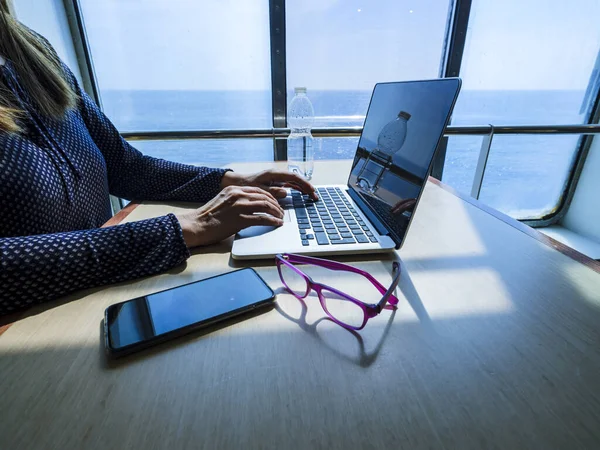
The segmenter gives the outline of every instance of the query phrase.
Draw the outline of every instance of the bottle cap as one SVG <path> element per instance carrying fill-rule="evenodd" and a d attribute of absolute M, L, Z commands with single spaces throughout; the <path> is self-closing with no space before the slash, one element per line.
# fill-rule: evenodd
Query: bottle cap
<path fill-rule="evenodd" d="M 294 91 L 296 94 L 300 93 L 304 93 L 304 95 L 307 91 L 307 88 L 305 87 L 296 87 L 295 86 Z"/>
<path fill-rule="evenodd" d="M 408 114 L 410 113 L 404 111 L 400 111 L 400 113 L 398 115 L 399 118 L 403 118 L 407 120 L 409 120 L 411 118 L 411 114 Z"/>

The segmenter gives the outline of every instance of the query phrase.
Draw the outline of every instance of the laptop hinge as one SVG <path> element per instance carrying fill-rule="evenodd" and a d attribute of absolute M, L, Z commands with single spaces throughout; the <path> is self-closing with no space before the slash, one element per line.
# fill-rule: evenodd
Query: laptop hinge
<path fill-rule="evenodd" d="M 371 210 L 365 201 L 352 189 L 347 189 L 347 192 L 361 210 L 375 227 L 380 235 L 389 235 L 389 232 L 385 226 L 376 216 Z"/>

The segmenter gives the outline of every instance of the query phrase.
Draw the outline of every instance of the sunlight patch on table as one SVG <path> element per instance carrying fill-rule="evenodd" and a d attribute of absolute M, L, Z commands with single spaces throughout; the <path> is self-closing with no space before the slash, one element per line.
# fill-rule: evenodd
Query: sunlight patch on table
<path fill-rule="evenodd" d="M 416 306 L 421 305 L 431 319 L 448 319 L 479 315 L 505 314 L 510 313 L 514 310 L 514 306 L 501 278 L 495 270 L 487 268 L 471 268 L 467 271 L 453 270 L 440 270 L 433 272 L 420 272 L 413 274 L 411 279 L 415 290 L 406 294 L 411 298 L 400 297 L 400 301 Z"/>

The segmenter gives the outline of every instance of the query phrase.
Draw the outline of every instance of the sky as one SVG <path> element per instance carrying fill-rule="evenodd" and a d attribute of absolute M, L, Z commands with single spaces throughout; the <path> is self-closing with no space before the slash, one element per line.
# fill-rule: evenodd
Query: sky
<path fill-rule="evenodd" d="M 270 62 L 268 0 L 81 0 L 96 70 L 102 89 L 135 90 L 270 90 Z M 449 7 L 448 0 L 288 0 L 286 4 L 288 87 L 302 85 L 314 89 L 371 89 L 376 82 L 438 77 Z M 474 0 L 461 75 L 464 81 L 463 89 L 506 90 L 513 89 L 542 90 L 585 89 L 600 47 L 600 0 Z"/>

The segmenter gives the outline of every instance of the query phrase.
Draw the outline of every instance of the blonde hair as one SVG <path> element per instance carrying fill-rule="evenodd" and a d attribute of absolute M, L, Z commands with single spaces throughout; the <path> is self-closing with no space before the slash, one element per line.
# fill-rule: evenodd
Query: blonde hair
<path fill-rule="evenodd" d="M 66 111 L 75 107 L 78 101 L 78 97 L 67 81 L 59 59 L 53 50 L 37 36 L 13 17 L 10 12 L 8 0 L 0 0 L 0 54 L 11 62 L 19 78 L 19 82 L 42 114 L 52 118 L 60 119 L 64 117 Z M 0 85 L 0 131 L 13 133 L 20 131 L 18 120 L 23 114 L 11 92 L 4 86 Z"/>

